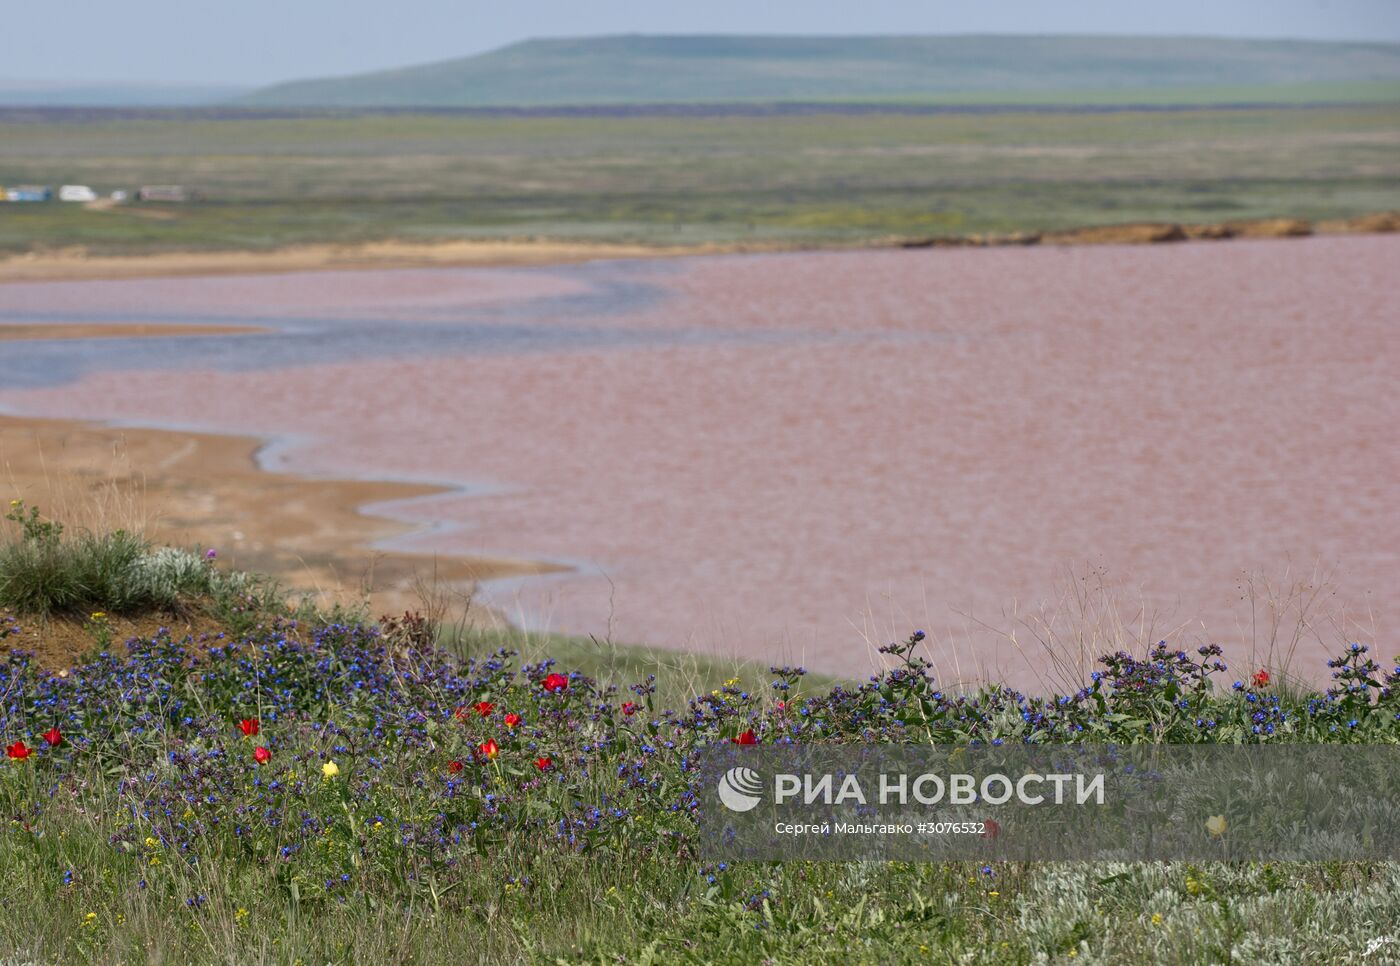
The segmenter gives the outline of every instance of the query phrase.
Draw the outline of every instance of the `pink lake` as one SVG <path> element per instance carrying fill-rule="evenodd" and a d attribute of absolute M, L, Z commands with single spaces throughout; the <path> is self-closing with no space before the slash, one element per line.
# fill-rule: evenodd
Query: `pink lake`
<path fill-rule="evenodd" d="M 5 344 L 0 406 L 9 412 L 266 436 L 267 467 L 321 475 L 437 482 L 454 492 L 373 510 L 426 525 L 399 548 L 559 561 L 574 568 L 559 576 L 484 588 L 489 601 L 529 626 L 865 675 L 878 645 L 924 628 L 946 679 L 1003 679 L 1031 688 L 1064 687 L 1102 649 L 1161 638 L 1225 643 L 1236 676 L 1270 659 L 1267 596 L 1301 584 L 1318 590 L 1293 670 L 1320 680 L 1326 648 L 1347 638 L 1373 642 L 1390 658 L 1400 572 L 1400 237 L 1375 236 L 1132 247 L 1024 248 L 763 255 L 511 270 L 437 269 L 228 278 L 12 284 L 0 287 L 0 322 L 253 322 L 274 328 L 267 336 Z M 1055 633 L 1064 665 L 1046 656 L 1036 636 Z M 1291 611 L 1280 618 L 1287 641 L 1297 623 Z"/>

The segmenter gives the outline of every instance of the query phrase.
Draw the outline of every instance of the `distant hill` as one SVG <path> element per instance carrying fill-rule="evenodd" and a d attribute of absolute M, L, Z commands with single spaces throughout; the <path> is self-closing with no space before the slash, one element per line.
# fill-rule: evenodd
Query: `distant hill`
<path fill-rule="evenodd" d="M 630 36 L 531 40 L 483 54 L 419 66 L 345 77 L 297 81 L 257 90 L 237 103 L 270 107 L 452 107 L 580 105 L 675 102 L 899 100 L 1026 103 L 1300 101 L 1400 99 L 1400 44 L 1246 40 L 1203 38 L 1070 36 L 786 37 Z"/>
<path fill-rule="evenodd" d="M 33 81 L 0 78 L 0 107 L 181 107 L 210 105 L 227 101 L 247 92 L 247 88 L 227 85 L 195 85 Z"/>

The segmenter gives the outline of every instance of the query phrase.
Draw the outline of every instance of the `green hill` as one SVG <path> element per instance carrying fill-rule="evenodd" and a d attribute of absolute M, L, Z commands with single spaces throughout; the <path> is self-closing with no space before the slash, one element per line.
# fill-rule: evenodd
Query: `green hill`
<path fill-rule="evenodd" d="M 390 71 L 286 83 L 256 91 L 238 101 L 247 105 L 297 107 L 452 107 L 590 105 L 672 102 L 808 101 L 917 101 L 959 103 L 1105 103 L 1400 100 L 1400 44 L 1244 40 L 1182 37 L 1022 36 L 870 37 L 627 36 L 531 40 L 479 55 Z"/>

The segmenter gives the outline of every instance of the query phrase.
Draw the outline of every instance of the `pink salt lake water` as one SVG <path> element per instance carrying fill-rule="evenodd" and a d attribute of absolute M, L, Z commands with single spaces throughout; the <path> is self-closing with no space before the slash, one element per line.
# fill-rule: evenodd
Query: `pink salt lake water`
<path fill-rule="evenodd" d="M 1065 593 L 1107 581 L 1137 636 L 1226 643 L 1238 677 L 1263 658 L 1264 631 L 1252 627 L 1244 575 L 1280 584 L 1331 572 L 1295 668 L 1321 678 L 1324 642 L 1377 637 L 1381 658 L 1397 650 L 1395 589 L 1400 588 L 1400 236 L 1159 246 L 792 254 L 513 270 L 449 269 L 22 285 L 0 287 L 0 321 L 254 321 L 278 332 L 231 340 L 139 340 L 32 348 L 2 368 L 0 406 L 11 412 L 264 435 L 268 468 L 324 475 L 439 482 L 457 491 L 372 510 L 425 525 L 399 548 L 561 561 L 575 568 L 562 575 L 485 588 L 489 600 L 532 626 L 858 674 L 871 670 L 873 646 L 924 627 L 945 676 L 1062 687 L 1061 678 L 1023 623 L 1039 615 L 1067 633 L 1077 624 Z"/>

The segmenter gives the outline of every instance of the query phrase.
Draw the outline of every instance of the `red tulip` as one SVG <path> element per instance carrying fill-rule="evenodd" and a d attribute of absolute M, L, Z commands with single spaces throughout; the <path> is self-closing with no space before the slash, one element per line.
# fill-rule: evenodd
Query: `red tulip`
<path fill-rule="evenodd" d="M 637 710 L 637 706 L 634 702 L 628 701 L 621 704 L 621 710 L 624 715 L 629 717 L 635 714 Z"/>
<path fill-rule="evenodd" d="M 504 723 L 511 728 L 517 727 L 521 723 L 522 719 L 520 715 L 515 713 L 507 713 L 504 718 Z"/>
<path fill-rule="evenodd" d="M 266 764 L 271 758 L 271 753 L 265 746 L 259 746 L 255 748 L 253 755 L 254 759 L 259 765 Z"/>
<path fill-rule="evenodd" d="M 57 747 L 62 743 L 63 739 L 61 732 L 57 727 L 53 727 L 41 735 L 50 747 Z"/>
<path fill-rule="evenodd" d="M 498 755 L 500 750 L 497 742 L 493 739 L 489 739 L 478 746 L 479 752 L 488 759 L 495 759 Z"/>
<path fill-rule="evenodd" d="M 733 739 L 733 742 L 740 745 L 757 745 L 757 740 L 756 735 L 752 729 L 748 729 Z"/>
<path fill-rule="evenodd" d="M 24 760 L 32 753 L 32 749 L 28 748 L 22 740 L 20 740 L 7 747 L 6 752 L 8 758 L 14 760 Z"/>
<path fill-rule="evenodd" d="M 1266 687 L 1270 684 L 1271 678 L 1269 674 L 1266 670 L 1261 669 L 1253 675 L 1253 683 L 1256 688 L 1262 688 Z"/>
<path fill-rule="evenodd" d="M 542 685 L 545 690 L 552 693 L 557 693 L 566 689 L 569 683 L 567 677 L 558 673 L 551 673 L 543 680 Z"/>
<path fill-rule="evenodd" d="M 535 761 L 535 765 L 541 772 L 549 769 L 553 766 L 552 758 L 547 756 L 540 756 Z"/>
<path fill-rule="evenodd" d="M 785 712 L 786 708 L 786 702 L 781 700 L 776 702 L 776 708 L 780 713 Z"/>
<path fill-rule="evenodd" d="M 1000 825 L 994 819 L 989 819 L 982 823 L 985 828 L 981 834 L 985 838 L 989 838 L 993 839 L 997 837 L 1000 831 Z"/>
<path fill-rule="evenodd" d="M 241 719 L 238 726 L 244 736 L 249 737 L 257 736 L 260 731 L 260 721 L 256 718 L 251 719 Z"/>
<path fill-rule="evenodd" d="M 473 710 L 481 717 L 487 717 L 494 711 L 495 705 L 487 701 L 480 701 L 473 706 Z"/>
<path fill-rule="evenodd" d="M 449 773 L 455 775 L 463 771 L 464 767 L 463 762 L 456 760 L 452 760 L 447 767 Z"/>

